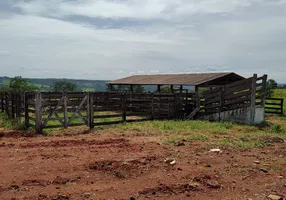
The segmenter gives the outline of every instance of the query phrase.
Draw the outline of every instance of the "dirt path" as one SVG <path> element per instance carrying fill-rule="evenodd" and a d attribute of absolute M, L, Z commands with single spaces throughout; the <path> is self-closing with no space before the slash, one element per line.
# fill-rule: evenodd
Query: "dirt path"
<path fill-rule="evenodd" d="M 266 148 L 260 148 L 248 150 L 224 150 L 220 153 L 209 152 L 210 147 L 202 143 L 187 143 L 183 146 L 176 146 L 164 143 L 165 138 L 158 136 L 143 137 L 135 134 L 125 135 L 111 135 L 107 133 L 101 133 L 75 136 L 19 138 L 4 137 L 0 138 L 0 199 L 17 199 L 38 200 L 51 199 L 55 200 L 70 199 L 139 199 L 196 199 L 200 200 L 211 199 L 264 199 L 271 194 L 276 194 L 286 198 L 286 150 L 285 143 L 278 143 Z M 175 166 L 163 161 L 167 158 L 173 158 L 176 162 Z"/>

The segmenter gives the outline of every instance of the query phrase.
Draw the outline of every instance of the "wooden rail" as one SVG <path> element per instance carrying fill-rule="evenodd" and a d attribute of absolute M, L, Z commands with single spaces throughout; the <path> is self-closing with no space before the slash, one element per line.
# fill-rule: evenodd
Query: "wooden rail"
<path fill-rule="evenodd" d="M 265 113 L 271 114 L 275 114 L 282 115 L 284 114 L 284 109 L 283 107 L 284 103 L 284 99 L 282 98 L 266 98 L 265 101 Z"/>
<path fill-rule="evenodd" d="M 226 111 L 234 110 L 240 108 L 251 108 L 250 114 L 254 121 L 255 111 L 255 107 L 259 105 L 264 107 L 265 103 L 265 91 L 266 87 L 267 75 L 261 77 L 257 77 L 256 73 L 254 76 L 244 80 L 238 81 L 234 83 L 226 85 L 213 88 L 204 92 L 201 98 L 201 102 L 200 113 L 203 115 L 207 115 L 211 114 L 220 113 Z"/>
<path fill-rule="evenodd" d="M 45 92 L 41 93 L 25 93 L 27 94 L 3 93 L 0 94 L 1 111 L 7 113 L 10 118 L 19 119 L 24 117 L 26 127 L 34 127 L 38 133 L 42 133 L 44 129 L 63 127 L 65 128 L 75 126 L 86 125 L 93 129 L 96 126 L 114 124 L 118 123 L 142 120 L 163 119 L 183 119 L 193 111 L 196 97 L 193 93 L 185 94 L 168 94 L 144 93 L 140 94 L 132 93 L 113 93 L 105 92 L 83 93 L 58 93 Z"/>

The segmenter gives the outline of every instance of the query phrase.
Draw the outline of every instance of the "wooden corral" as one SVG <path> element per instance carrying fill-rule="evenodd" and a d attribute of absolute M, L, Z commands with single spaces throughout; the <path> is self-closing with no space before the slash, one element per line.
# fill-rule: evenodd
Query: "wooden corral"
<path fill-rule="evenodd" d="M 34 127 L 40 134 L 44 128 L 54 128 L 86 125 L 93 129 L 96 126 L 107 125 L 125 122 L 144 120 L 163 119 L 182 119 L 193 110 L 195 103 L 195 97 L 193 93 L 185 94 L 156 94 L 146 93 L 142 94 L 112 93 L 107 92 L 97 93 L 44 93 L 24 94 L 17 94 L 9 93 L 1 94 L 1 102 L 2 111 L 5 111 L 12 118 L 24 118 L 26 127 Z M 19 109 L 19 113 L 14 111 Z M 21 98 L 14 98 L 18 96 Z"/>
<path fill-rule="evenodd" d="M 268 105 L 269 98 L 265 103 L 265 94 L 267 75 L 258 78 L 256 74 L 253 77 L 234 82 L 230 84 L 219 86 L 214 86 L 203 92 L 197 90 L 191 93 L 171 93 L 167 94 L 159 93 L 119 93 L 105 92 L 83 93 L 49 93 L 45 92 L 39 93 L 27 93 L 23 94 L 5 93 L 0 94 L 1 111 L 6 113 L 11 118 L 20 119 L 24 119 L 26 127 L 34 127 L 39 134 L 45 129 L 86 125 L 92 128 L 97 126 L 115 124 L 119 123 L 143 120 L 186 119 L 195 119 L 214 114 L 220 114 L 224 112 L 244 108 L 250 109 L 250 123 L 253 123 L 257 105 L 264 109 L 264 104 Z"/>

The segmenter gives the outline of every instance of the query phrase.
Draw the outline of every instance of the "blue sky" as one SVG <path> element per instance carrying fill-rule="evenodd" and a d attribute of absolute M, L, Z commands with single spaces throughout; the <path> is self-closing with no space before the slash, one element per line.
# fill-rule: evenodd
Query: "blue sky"
<path fill-rule="evenodd" d="M 47 78 L 45 77 L 92 79 L 115 79 L 135 74 L 185 73 L 233 71 L 244 76 L 250 76 L 254 73 L 261 75 L 266 73 L 277 81 L 286 83 L 286 0 L 144 0 L 4 0 L 0 0 L 0 75 Z"/>

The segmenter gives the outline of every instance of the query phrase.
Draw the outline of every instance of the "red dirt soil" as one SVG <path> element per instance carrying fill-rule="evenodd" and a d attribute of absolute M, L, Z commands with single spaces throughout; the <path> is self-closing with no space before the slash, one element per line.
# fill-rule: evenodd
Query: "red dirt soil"
<path fill-rule="evenodd" d="M 286 198 L 286 154 L 285 143 L 274 143 L 266 148 L 259 148 L 248 150 L 238 150 L 224 149 L 220 154 L 209 152 L 210 148 L 215 148 L 202 143 L 191 143 L 185 142 L 185 146 L 177 146 L 163 143 L 167 139 L 162 136 L 141 136 L 136 133 L 124 134 L 124 138 L 121 134 L 110 134 L 99 131 L 95 134 L 72 136 L 0 137 L 0 199 L 28 200 L 101 199 L 123 199 L 127 200 L 154 199 L 195 199 L 199 200 L 212 199 L 267 199 L 267 195 L 274 194 Z M 176 159 L 175 165 L 164 162 L 166 158 Z"/>

